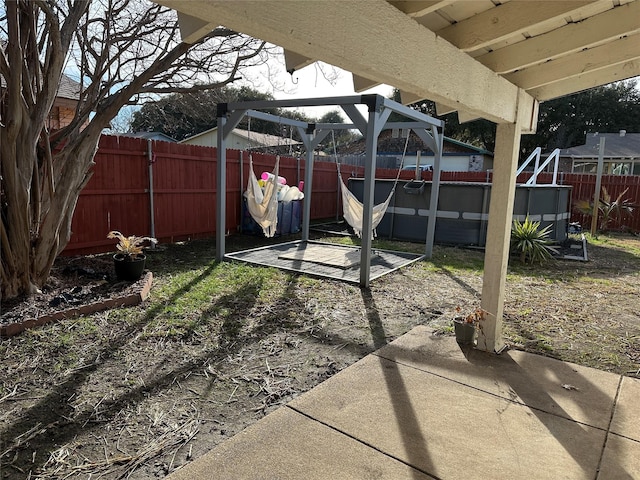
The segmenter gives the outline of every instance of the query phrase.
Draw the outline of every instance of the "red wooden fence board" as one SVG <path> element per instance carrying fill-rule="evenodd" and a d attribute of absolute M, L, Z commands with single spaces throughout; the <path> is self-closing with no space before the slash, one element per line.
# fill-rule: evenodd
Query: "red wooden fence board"
<path fill-rule="evenodd" d="M 93 174 L 78 200 L 72 223 L 72 235 L 66 251 L 92 251 L 101 252 L 115 250 L 115 241 L 105 238 L 109 230 L 118 230 L 128 234 L 146 235 L 149 230 L 149 203 L 144 184 L 148 177 L 144 160 L 146 145 L 141 144 L 137 139 L 103 136 L 100 141 L 99 148 L 94 160 Z"/>
<path fill-rule="evenodd" d="M 73 219 L 71 239 L 65 250 L 64 254 L 82 254 L 115 251 L 115 241 L 105 238 L 109 230 L 118 230 L 127 235 L 151 235 L 151 227 L 148 140 L 126 137 L 102 136 L 95 160 L 92 177 L 79 197 Z M 215 235 L 216 189 L 216 148 L 154 141 L 151 142 L 153 178 L 155 235 L 161 242 L 170 242 L 192 238 L 209 237 Z M 334 218 L 341 207 L 335 162 L 315 161 L 312 190 L 311 220 Z M 247 152 L 227 150 L 226 230 L 232 233 L 238 231 L 242 216 L 242 193 L 246 188 L 249 169 L 249 156 Z M 613 198 L 629 187 L 623 198 L 632 199 L 637 206 L 631 218 L 614 227 L 640 231 L 640 176 L 626 176 L 604 175 L 601 182 Z M 572 201 L 594 197 L 595 175 L 559 173 L 558 183 L 573 186 Z M 306 163 L 303 159 L 282 156 L 280 160 L 279 174 L 287 179 L 287 185 L 296 186 L 304 179 Z M 441 172 L 441 180 L 455 182 L 491 182 L 491 172 Z M 272 172 L 277 158 L 272 155 L 252 153 L 255 174 L 259 178 L 263 171 Z M 363 176 L 364 168 L 345 164 L 340 170 L 345 183 L 349 176 Z M 398 173 L 396 169 L 377 169 L 376 178 L 395 178 Z M 579 221 L 586 226 L 590 225 L 590 219 L 572 210 L 572 221 Z M 545 173 L 538 176 L 538 183 L 550 183 L 553 175 Z M 413 179 L 414 171 L 401 171 L 401 179 Z M 517 181 L 522 184 L 531 176 L 530 172 L 519 175 Z M 422 179 L 432 180 L 432 172 L 422 172 Z"/>
<path fill-rule="evenodd" d="M 162 242 L 169 242 L 214 235 L 215 213 L 216 152 L 214 148 L 164 142 L 152 142 L 153 159 L 155 236 Z"/>

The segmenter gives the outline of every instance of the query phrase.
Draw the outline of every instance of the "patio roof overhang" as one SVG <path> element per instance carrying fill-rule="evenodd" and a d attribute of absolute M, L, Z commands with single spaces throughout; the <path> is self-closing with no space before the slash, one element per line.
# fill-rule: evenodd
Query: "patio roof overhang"
<path fill-rule="evenodd" d="M 523 133 L 536 131 L 537 102 L 565 95 L 596 86 L 640 75 L 640 0 L 571 0 L 567 1 L 487 0 L 466 1 L 389 0 L 317 0 L 295 1 L 265 0 L 158 0 L 162 4 L 178 10 L 183 40 L 191 43 L 220 24 L 281 46 L 285 49 L 287 69 L 299 69 L 318 59 L 352 72 L 357 92 L 381 83 L 399 88 L 403 93 L 403 104 L 430 98 L 438 103 L 439 112 L 458 111 L 461 119 L 485 118 L 498 123 L 513 123 L 519 118 Z"/>
<path fill-rule="evenodd" d="M 483 117 L 497 123 L 492 200 L 490 205 L 481 307 L 489 313 L 478 340 L 478 348 L 490 351 L 500 351 L 505 347 L 501 334 L 511 224 L 521 134 L 536 132 L 539 102 L 640 75 L 640 0 L 316 0 L 294 1 L 270 0 L 154 0 L 178 11 L 183 41 L 194 42 L 219 24 L 283 47 L 288 70 L 297 70 L 319 59 L 352 72 L 356 91 L 360 92 L 378 84 L 389 84 L 401 90 L 403 103 L 407 104 L 426 99 L 435 100 L 439 114 L 456 111 L 461 122 Z"/>

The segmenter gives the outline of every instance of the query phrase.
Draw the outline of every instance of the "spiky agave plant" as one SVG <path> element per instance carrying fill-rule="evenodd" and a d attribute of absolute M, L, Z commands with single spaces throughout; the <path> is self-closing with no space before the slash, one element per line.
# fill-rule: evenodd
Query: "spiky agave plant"
<path fill-rule="evenodd" d="M 558 253 L 557 247 L 553 245 L 555 242 L 549 238 L 551 225 L 540 229 L 540 222 L 531 221 L 527 215 L 523 223 L 514 218 L 511 233 L 511 249 L 520 255 L 520 261 L 525 264 L 543 263 L 551 259 L 553 255 Z"/>

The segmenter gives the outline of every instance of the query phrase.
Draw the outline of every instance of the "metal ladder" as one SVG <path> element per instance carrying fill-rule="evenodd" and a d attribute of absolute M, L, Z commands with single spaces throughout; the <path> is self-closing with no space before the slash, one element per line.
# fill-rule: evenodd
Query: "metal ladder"
<path fill-rule="evenodd" d="M 560 149 L 556 148 L 546 159 L 542 164 L 540 163 L 541 155 L 541 147 L 537 147 L 517 170 L 516 175 L 517 176 L 524 171 L 524 170 L 531 162 L 535 158 L 534 170 L 532 176 L 525 183 L 525 185 L 536 185 L 538 176 L 552 160 L 555 160 L 554 164 L 552 185 L 557 185 L 557 180 L 559 157 Z"/>

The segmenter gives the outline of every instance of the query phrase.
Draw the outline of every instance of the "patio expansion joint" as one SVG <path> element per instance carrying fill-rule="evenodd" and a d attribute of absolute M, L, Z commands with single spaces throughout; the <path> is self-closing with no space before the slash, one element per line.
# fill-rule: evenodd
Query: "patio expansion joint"
<path fill-rule="evenodd" d="M 284 407 L 289 409 L 306 418 L 314 422 L 324 426 L 361 444 L 376 451 L 377 452 L 385 456 L 403 464 L 412 469 L 425 475 L 434 480 L 443 480 L 443 479 L 413 465 L 402 459 L 388 453 L 382 450 L 370 443 L 356 437 L 351 434 L 340 429 L 330 424 L 312 416 L 297 408 L 290 405 L 285 405 Z"/>
<path fill-rule="evenodd" d="M 622 376 L 620 378 L 608 426 L 606 429 L 581 421 L 572 418 L 565 415 L 561 415 L 541 408 L 535 407 L 509 397 L 488 391 L 478 387 L 473 386 L 457 380 L 452 379 L 446 376 L 433 372 L 383 356 L 376 352 L 370 354 L 386 360 L 393 362 L 404 367 L 410 368 L 459 385 L 494 397 L 518 405 L 559 418 L 602 431 L 606 432 L 608 435 L 615 410 L 615 406 L 618 397 Z M 606 445 L 606 440 L 602 450 Z"/>
<path fill-rule="evenodd" d="M 596 470 L 596 480 L 598 480 L 605 452 L 610 435 L 615 435 L 611 432 L 611 428 L 613 421 L 622 385 L 623 376 L 619 376 L 618 384 L 617 386 L 612 408 L 606 432 Z M 618 436 L 624 438 L 628 438 L 621 435 L 617 435 Z M 628 439 L 631 440 L 638 441 L 633 439 Z"/>
<path fill-rule="evenodd" d="M 613 432 L 607 431 L 607 439 L 610 435 L 611 436 L 626 440 L 639 444 L 640 444 L 640 440 L 637 439 L 629 436 Z"/>

